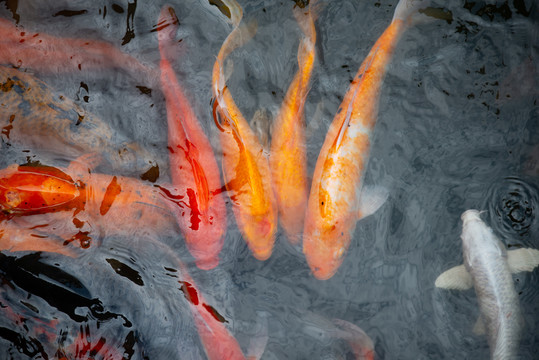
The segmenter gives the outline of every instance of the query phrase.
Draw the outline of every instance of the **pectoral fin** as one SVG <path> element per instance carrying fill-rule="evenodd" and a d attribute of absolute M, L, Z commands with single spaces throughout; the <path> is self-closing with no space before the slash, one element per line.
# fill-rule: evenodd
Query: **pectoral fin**
<path fill-rule="evenodd" d="M 486 328 L 483 320 L 481 316 L 480 314 L 472 330 L 474 334 L 479 335 L 485 335 L 486 333 Z"/>
<path fill-rule="evenodd" d="M 522 249 L 510 250 L 507 253 L 507 260 L 511 273 L 516 273 L 526 271 L 533 271 L 535 267 L 539 266 L 539 250 L 527 248 L 520 248 Z"/>
<path fill-rule="evenodd" d="M 465 290 L 470 289 L 473 285 L 473 280 L 471 276 L 466 269 L 464 265 L 460 265 L 450 269 L 439 275 L 435 282 L 435 286 L 439 288 L 452 289 L 461 290 Z"/>
<path fill-rule="evenodd" d="M 374 213 L 384 204 L 388 197 L 389 193 L 387 189 L 381 186 L 363 186 L 360 196 L 359 202 L 359 206 L 358 219 L 361 219 L 371 215 Z"/>
<path fill-rule="evenodd" d="M 80 174 L 78 175 L 86 174 L 93 171 L 103 160 L 101 154 L 94 152 L 82 155 L 70 163 L 68 170 L 69 173 Z"/>

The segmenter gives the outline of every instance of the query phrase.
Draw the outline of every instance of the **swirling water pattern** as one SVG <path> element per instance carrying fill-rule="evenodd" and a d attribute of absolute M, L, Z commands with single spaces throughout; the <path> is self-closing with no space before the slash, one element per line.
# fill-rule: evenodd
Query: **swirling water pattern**
<path fill-rule="evenodd" d="M 329 336 L 329 319 L 339 318 L 358 325 L 373 339 L 377 359 L 432 359 L 487 358 L 489 351 L 486 339 L 471 332 L 478 312 L 474 291 L 460 293 L 437 290 L 433 281 L 443 271 L 462 262 L 460 214 L 471 207 L 490 212 L 486 220 L 507 246 L 539 247 L 539 229 L 537 213 L 539 147 L 537 5 L 532 1 L 455 2 L 444 5 L 452 17 L 420 24 L 404 34 L 396 50 L 383 85 L 378 118 L 365 183 L 387 186 L 390 194 L 388 202 L 372 216 L 359 222 L 343 265 L 332 279 L 320 282 L 312 277 L 301 250 L 289 244 L 279 229 L 273 255 L 265 262 L 255 260 L 242 240 L 229 207 L 227 236 L 218 268 L 207 272 L 196 270 L 180 235 L 161 237 L 153 231 L 120 238 L 101 238 L 99 247 L 74 260 L 48 254 L 17 260 L 21 256 L 2 252 L 0 271 L 0 303 L 22 314 L 48 320 L 58 319 L 70 337 L 87 323 L 92 334 L 98 323 L 108 341 L 133 350 L 130 359 L 204 358 L 204 354 L 178 281 L 182 276 L 169 251 L 175 252 L 185 263 L 206 298 L 222 317 L 244 350 L 263 319 L 267 321 L 269 340 L 262 359 L 351 358 L 347 343 Z M 79 1 L 0 1 L 0 16 L 35 32 L 108 41 L 148 66 L 158 66 L 159 58 L 155 26 L 162 4 L 171 3 L 179 19 L 176 73 L 217 153 L 220 145 L 211 115 L 211 71 L 215 57 L 231 28 L 213 1 L 196 0 L 139 2 Z M 358 1 L 324 2 L 317 20 L 317 61 L 306 106 L 308 164 L 311 175 L 326 131 L 359 65 L 392 18 L 396 0 Z M 301 32 L 291 12 L 294 2 L 240 1 L 247 19 L 257 19 L 258 29 L 254 39 L 230 55 L 234 67 L 227 84 L 247 120 L 260 108 L 268 109 L 275 117 L 297 65 L 296 53 Z M 149 93 L 140 90 L 152 85 L 116 69 L 32 73 L 78 105 L 102 118 L 124 136 L 167 158 L 166 118 L 164 97 L 156 86 Z M 514 277 L 526 323 L 519 356 L 532 359 L 539 349 L 539 270 Z M 70 153 L 60 157 L 11 143 L 2 131 L 0 166 L 37 161 L 53 166 L 64 166 L 74 158 Z M 39 351 L 20 351 L 34 336 L 8 319 L 0 316 L 0 356 L 15 359 L 38 358 Z M 57 298 L 63 294 L 75 294 L 75 309 L 66 309 Z M 21 280 L 13 279 L 21 268 L 31 275 Z M 109 163 L 97 168 L 104 173 L 115 173 Z M 168 246 L 169 250 L 155 244 L 155 238 Z M 46 340 L 36 337 L 47 352 Z M 165 170 L 159 180 L 170 181 Z M 38 291 L 40 286 L 50 290 L 46 295 Z"/>

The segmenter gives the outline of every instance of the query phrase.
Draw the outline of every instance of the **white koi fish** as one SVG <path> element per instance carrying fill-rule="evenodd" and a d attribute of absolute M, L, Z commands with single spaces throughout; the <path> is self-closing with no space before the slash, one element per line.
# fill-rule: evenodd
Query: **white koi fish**
<path fill-rule="evenodd" d="M 459 265 L 444 272 L 436 280 L 435 285 L 440 288 L 464 290 L 474 287 L 477 296 L 480 309 L 480 317 L 474 329 L 475 333 L 487 333 L 492 359 L 516 359 L 520 336 L 524 323 L 513 279 L 510 274 L 525 271 L 532 271 L 539 263 L 539 250 L 522 248 L 507 251 L 501 242 L 487 225 L 481 220 L 479 210 L 467 210 L 462 215 L 463 227 L 462 234 L 464 265 Z"/>

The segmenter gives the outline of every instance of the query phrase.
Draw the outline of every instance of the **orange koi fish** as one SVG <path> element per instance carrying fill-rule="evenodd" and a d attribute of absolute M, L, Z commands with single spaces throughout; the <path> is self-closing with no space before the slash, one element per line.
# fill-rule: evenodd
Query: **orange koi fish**
<path fill-rule="evenodd" d="M 223 246 L 227 223 L 225 202 L 222 195 L 219 191 L 222 185 L 218 166 L 210 143 L 204 132 L 177 79 L 171 64 L 167 49 L 171 47 L 177 28 L 178 21 L 172 9 L 165 6 L 161 12 L 158 25 L 158 35 L 161 58 L 160 64 L 162 89 L 166 99 L 168 130 L 169 158 L 173 185 L 185 189 L 188 197 L 189 211 L 180 208 L 175 212 L 181 229 L 190 252 L 197 260 L 197 267 L 207 270 L 214 268 L 219 262 L 219 253 Z"/>
<path fill-rule="evenodd" d="M 154 76 L 155 70 L 148 67 L 135 58 L 119 50 L 111 44 L 103 41 L 56 37 L 46 34 L 26 31 L 21 25 L 14 25 L 12 21 L 0 18 L 0 46 L 2 50 L 0 54 L 0 64 L 9 65 L 19 68 L 29 68 L 44 72 L 61 73 L 68 71 L 97 70 L 109 67 L 126 70 L 129 74 L 137 79 L 144 75 L 149 82 Z"/>
<path fill-rule="evenodd" d="M 74 257 L 74 249 L 63 246 L 75 241 L 80 242 L 81 247 L 86 248 L 91 245 L 92 237 L 99 237 L 114 234 L 126 234 L 149 231 L 174 234 L 177 228 L 171 210 L 180 206 L 187 209 L 186 195 L 174 195 L 175 190 L 162 186 L 152 186 L 133 178 L 91 173 L 85 168 L 86 160 L 82 163 L 74 162 L 66 169 L 41 166 L 22 166 L 14 165 L 0 171 L 0 248 L 12 251 L 51 251 Z"/>
<path fill-rule="evenodd" d="M 273 187 L 278 205 L 280 222 L 292 244 L 298 244 L 303 226 L 308 191 L 307 176 L 307 166 L 304 127 L 304 106 L 309 88 L 309 84 L 315 58 L 315 52 L 316 32 L 311 9 L 302 9 L 297 7 L 294 12 L 305 36 L 301 40 L 298 51 L 298 60 L 299 68 L 288 90 L 273 128 L 272 135 L 270 163 L 272 174 Z"/>
<path fill-rule="evenodd" d="M 316 278 L 322 280 L 331 278 L 340 266 L 348 249 L 357 220 L 373 213 L 387 199 L 387 194 L 380 191 L 369 192 L 361 191 L 364 174 L 368 160 L 373 131 L 377 117 L 379 95 L 386 67 L 401 35 L 410 23 L 410 14 L 420 6 L 412 0 L 401 0 L 396 8 L 392 22 L 376 42 L 359 69 L 346 94 L 329 129 L 316 164 L 305 219 L 303 250 L 311 270 Z"/>
<path fill-rule="evenodd" d="M 215 123 L 220 131 L 220 137 L 223 154 L 222 161 L 225 183 L 231 200 L 236 221 L 241 232 L 255 258 L 259 260 L 265 260 L 269 258 L 273 250 L 277 221 L 277 209 L 271 185 L 271 175 L 268 159 L 257 137 L 244 118 L 233 99 L 229 89 L 225 84 L 226 80 L 223 72 L 224 62 L 231 51 L 242 45 L 252 37 L 254 32 L 253 25 L 238 27 L 242 17 L 242 9 L 236 1 L 232 0 L 226 2 L 230 11 L 234 29 L 227 38 L 221 48 L 213 68 L 212 81 L 212 87 L 214 100 L 213 111 Z"/>

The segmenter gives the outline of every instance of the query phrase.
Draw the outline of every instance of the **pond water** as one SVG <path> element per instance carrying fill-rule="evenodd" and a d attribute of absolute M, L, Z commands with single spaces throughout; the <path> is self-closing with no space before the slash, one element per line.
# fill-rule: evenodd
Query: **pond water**
<path fill-rule="evenodd" d="M 91 334 L 92 340 L 102 338 L 130 359 L 196 359 L 205 357 L 186 299 L 177 280 L 183 279 L 175 257 L 180 257 L 209 304 L 226 320 L 225 324 L 245 351 L 265 326 L 269 337 L 262 359 L 353 359 L 353 352 L 343 339 L 331 337 L 331 318 L 343 319 L 362 328 L 374 342 L 376 359 L 473 359 L 489 357 L 488 339 L 471 331 L 479 312 L 474 291 L 439 290 L 433 285 L 438 274 L 462 262 L 460 215 L 467 209 L 487 210 L 484 219 L 506 245 L 539 248 L 538 192 L 539 188 L 539 132 L 538 81 L 539 11 L 533 0 L 507 1 L 455 1 L 443 6 L 452 16 L 416 25 L 403 35 L 389 65 L 380 97 L 379 114 L 364 183 L 382 185 L 389 190 L 389 199 L 374 215 L 359 221 L 344 263 L 330 280 L 315 280 L 300 249 L 289 244 L 280 228 L 272 256 L 264 262 L 254 259 L 242 238 L 228 203 L 228 229 L 218 268 L 207 271 L 197 269 L 179 233 L 127 230 L 99 238 L 98 245 L 73 258 L 48 253 L 0 253 L 0 303 L 5 315 L 0 319 L 0 357 L 8 359 L 56 358 L 60 344 L 68 344 L 75 334 Z M 215 59 L 232 26 L 213 1 L 13 1 L 0 0 L 0 17 L 26 31 L 54 36 L 106 41 L 148 66 L 158 68 L 160 58 L 155 28 L 162 5 L 172 5 L 179 19 L 174 69 L 217 154 L 220 140 L 212 116 L 211 73 Z M 103 121 L 113 132 L 109 141 L 136 143 L 151 156 L 150 166 L 159 166 L 158 181 L 169 182 L 165 99 L 156 84 L 135 69 L 97 65 L 95 69 L 27 68 L 21 69 L 45 82 L 52 90 Z M 309 173 L 312 174 L 325 134 L 352 79 L 369 50 L 391 20 L 397 0 L 349 1 L 320 2 L 317 12 L 317 59 L 305 108 Z M 230 55 L 234 69 L 227 84 L 247 120 L 260 108 L 275 116 L 297 67 L 297 49 L 301 33 L 292 13 L 293 1 L 240 1 L 246 20 L 256 19 L 259 27 L 253 39 Z M 527 325 L 521 337 L 519 357 L 533 359 L 539 350 L 539 269 L 513 277 Z M 2 132 L 0 167 L 37 161 L 50 166 L 65 166 L 84 152 L 61 143 L 54 148 L 34 147 L 35 143 L 13 142 Z M 95 171 L 115 175 L 134 175 L 127 169 L 117 169 L 108 161 Z"/>

